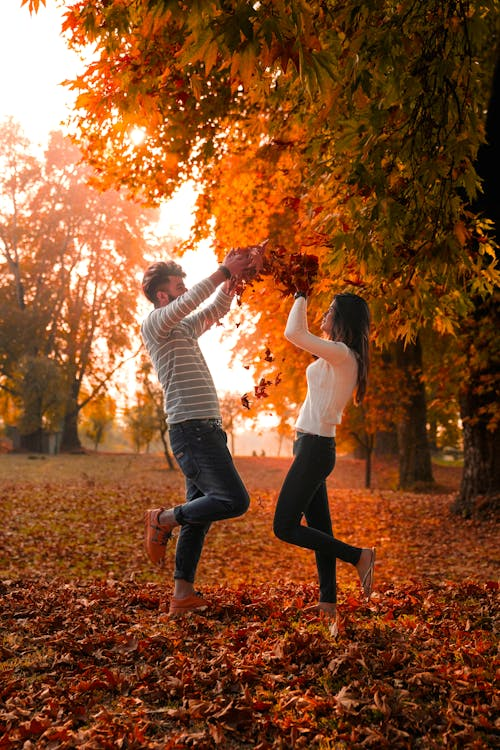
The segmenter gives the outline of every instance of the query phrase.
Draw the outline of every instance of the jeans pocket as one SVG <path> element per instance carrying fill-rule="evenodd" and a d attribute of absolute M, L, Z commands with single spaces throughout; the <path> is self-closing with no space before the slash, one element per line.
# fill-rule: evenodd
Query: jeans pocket
<path fill-rule="evenodd" d="M 188 445 L 173 451 L 175 458 L 185 477 L 191 480 L 195 480 L 198 476 L 200 472 L 199 467 Z"/>

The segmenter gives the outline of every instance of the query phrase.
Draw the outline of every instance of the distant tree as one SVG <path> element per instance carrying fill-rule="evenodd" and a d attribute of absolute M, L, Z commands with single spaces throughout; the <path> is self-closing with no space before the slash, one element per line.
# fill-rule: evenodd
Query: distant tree
<path fill-rule="evenodd" d="M 457 365 L 460 360 L 460 348 L 458 336 L 448 334 L 438 335 L 431 329 L 426 329 L 421 336 L 423 360 L 423 379 L 425 387 L 427 406 L 428 435 L 431 451 L 437 451 L 446 446 L 451 446 L 460 450 L 462 446 L 462 430 L 460 420 L 459 389 L 463 380 L 463 374 Z"/>
<path fill-rule="evenodd" d="M 117 191 L 100 192 L 90 186 L 91 170 L 82 164 L 78 150 L 59 133 L 53 133 L 43 160 L 30 154 L 30 146 L 16 123 L 8 119 L 0 128 L 0 387 L 16 398 L 21 397 L 16 379 L 19 364 L 26 356 L 51 360 L 63 374 L 63 385 L 66 402 L 62 422 L 62 450 L 72 450 L 80 448 L 78 433 L 78 414 L 83 405 L 103 388 L 123 361 L 136 331 L 137 285 L 130 282 L 143 266 L 146 244 L 143 233 L 155 214 L 129 201 Z M 88 396 L 82 397 L 83 387 Z"/>
<path fill-rule="evenodd" d="M 174 470 L 175 466 L 171 452 L 168 437 L 168 428 L 167 419 L 164 406 L 164 395 L 163 390 L 154 373 L 152 364 L 149 358 L 143 352 L 139 360 L 139 364 L 137 372 L 138 392 L 142 403 L 147 404 L 149 408 L 154 416 L 155 425 L 162 442 L 165 458 L 170 470 Z"/>
<path fill-rule="evenodd" d="M 241 401 L 241 395 L 237 393 L 226 392 L 219 397 L 219 401 L 223 428 L 230 436 L 230 442 L 231 452 L 234 457 L 235 454 L 235 433 L 238 426 L 241 425 L 244 419 L 243 409 Z"/>
<path fill-rule="evenodd" d="M 387 350 L 382 350 L 372 347 L 368 387 L 364 400 L 358 407 L 351 403 L 345 411 L 341 424 L 338 428 L 338 441 L 343 442 L 350 436 L 360 448 L 365 461 L 365 487 L 371 487 L 372 469 L 372 459 L 377 437 L 381 433 L 386 433 L 396 428 L 407 412 L 407 406 L 411 399 L 411 395 L 402 379 L 394 358 Z"/>
<path fill-rule="evenodd" d="M 103 441 L 106 433 L 113 423 L 116 415 L 116 403 L 114 399 L 107 394 L 100 393 L 94 399 L 90 400 L 88 404 L 82 411 L 82 428 L 85 435 L 92 441 L 95 451 Z"/>
<path fill-rule="evenodd" d="M 141 452 L 142 447 L 148 453 L 149 447 L 157 432 L 157 422 L 154 407 L 151 403 L 138 400 L 136 404 L 126 407 L 124 411 L 124 419 L 127 431 L 132 441 L 134 448 L 137 453 Z"/>
<path fill-rule="evenodd" d="M 402 382 L 402 386 L 407 395 L 407 407 L 398 423 L 399 467 L 399 479 L 401 488 L 412 489 L 416 484 L 429 485 L 433 483 L 433 479 L 430 448 L 427 431 L 427 404 L 423 374 L 422 350 L 419 336 L 415 341 L 405 344 L 400 340 L 396 345 L 396 362 Z"/>
<path fill-rule="evenodd" d="M 293 441 L 295 433 L 294 427 L 296 419 L 298 413 L 296 404 L 291 403 L 285 398 L 281 403 L 281 407 L 279 411 L 280 420 L 276 428 L 276 430 L 278 437 L 278 446 L 277 455 L 280 456 L 283 448 L 283 444 L 284 440 Z"/>
<path fill-rule="evenodd" d="M 16 401 L 19 411 L 18 426 L 22 441 L 22 447 L 31 450 L 43 452 L 43 435 L 50 432 L 60 432 L 64 415 L 65 401 L 65 389 L 64 374 L 55 362 L 45 357 L 26 356 L 19 362 L 16 380 Z"/>

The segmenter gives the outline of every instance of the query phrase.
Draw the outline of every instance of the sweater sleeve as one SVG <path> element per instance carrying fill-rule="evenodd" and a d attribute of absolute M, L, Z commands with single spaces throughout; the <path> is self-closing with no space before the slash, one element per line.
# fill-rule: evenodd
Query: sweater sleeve
<path fill-rule="evenodd" d="M 303 297 L 298 297 L 295 301 L 290 311 L 284 333 L 286 339 L 298 347 L 333 364 L 339 363 L 345 360 L 349 355 L 350 350 L 344 343 L 333 341 L 316 336 L 309 331 L 307 321 L 307 300 Z"/>
<path fill-rule="evenodd" d="M 143 324 L 143 328 L 149 328 L 151 332 L 157 337 L 165 334 L 174 327 L 182 320 L 188 316 L 206 299 L 216 290 L 216 283 L 207 278 L 197 283 L 189 290 L 165 306 L 154 309 Z M 194 318 L 192 324 L 195 322 L 196 318 Z"/>
<path fill-rule="evenodd" d="M 229 311 L 233 297 L 226 294 L 221 288 L 212 302 L 201 310 L 191 314 L 187 320 L 192 327 L 195 337 L 198 337 L 206 331 L 215 323 Z"/>

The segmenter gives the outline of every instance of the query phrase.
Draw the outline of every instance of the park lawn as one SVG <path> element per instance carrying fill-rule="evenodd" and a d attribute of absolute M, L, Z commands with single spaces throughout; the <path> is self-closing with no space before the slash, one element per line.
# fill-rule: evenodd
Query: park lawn
<path fill-rule="evenodd" d="M 170 595 L 174 545 L 168 548 L 165 574 L 150 568 L 142 549 L 142 509 L 182 502 L 183 480 L 179 472 L 168 471 L 161 456 L 89 455 L 38 457 L 1 455 L 0 460 L 0 493 L 3 521 L 0 537 L 0 750 L 15 748 L 258 748 L 484 748 L 498 746 L 500 725 L 495 725 L 495 670 L 498 666 L 495 621 L 498 609 L 498 534 L 493 519 L 480 522 L 450 516 L 449 508 L 460 477 L 456 468 L 436 467 L 438 486 L 433 492 L 405 493 L 396 491 L 397 471 L 388 464 L 375 465 L 374 490 L 363 489 L 363 463 L 341 457 L 329 483 L 334 530 L 339 537 L 355 544 L 377 547 L 376 591 L 369 605 L 362 601 L 352 567 L 338 563 L 340 628 L 338 638 L 331 638 L 327 624 L 310 609 L 317 597 L 313 554 L 278 542 L 272 535 L 272 510 L 290 459 L 248 457 L 235 459 L 252 499 L 250 511 L 242 518 L 212 526 L 200 565 L 198 584 L 213 604 L 209 612 L 171 622 L 164 612 Z"/>

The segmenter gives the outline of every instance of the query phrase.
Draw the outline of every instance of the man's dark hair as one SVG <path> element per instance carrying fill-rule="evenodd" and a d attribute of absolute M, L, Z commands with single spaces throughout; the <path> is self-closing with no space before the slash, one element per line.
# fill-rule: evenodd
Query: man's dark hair
<path fill-rule="evenodd" d="M 173 261 L 164 262 L 158 261 L 149 266 L 144 275 L 142 283 L 142 288 L 145 295 L 154 305 L 156 302 L 156 295 L 159 288 L 163 283 L 168 282 L 169 278 L 173 276 L 185 277 L 186 275 L 179 264 Z"/>

